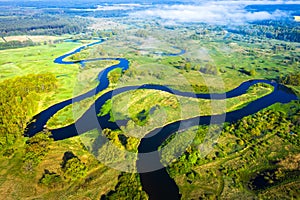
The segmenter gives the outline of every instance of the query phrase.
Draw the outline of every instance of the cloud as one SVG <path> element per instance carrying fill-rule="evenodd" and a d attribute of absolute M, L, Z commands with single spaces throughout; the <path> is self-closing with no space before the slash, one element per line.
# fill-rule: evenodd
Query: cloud
<path fill-rule="evenodd" d="M 263 11 L 255 12 L 245 11 L 245 6 L 250 4 L 249 1 L 211 1 L 203 4 L 183 5 L 161 5 L 154 8 L 143 10 L 145 11 L 140 11 L 130 14 L 134 17 L 144 18 L 147 17 L 155 17 L 169 21 L 182 22 L 201 22 L 213 24 L 240 24 L 260 20 L 274 19 L 288 16 L 288 13 L 281 11 L 277 10 L 273 12 L 269 12 Z M 270 1 L 264 1 L 264 4 L 271 3 Z M 256 4 L 256 1 L 252 1 L 251 0 L 252 4 Z M 261 3 L 263 1 L 258 1 Z M 276 1 L 278 3 L 280 1 Z"/>
<path fill-rule="evenodd" d="M 121 4 L 105 5 L 98 5 L 97 9 L 95 10 L 104 10 L 102 11 L 111 10 L 131 10 L 138 7 L 142 7 L 142 5 L 140 4 L 135 4 L 129 3 L 131 4 Z"/>

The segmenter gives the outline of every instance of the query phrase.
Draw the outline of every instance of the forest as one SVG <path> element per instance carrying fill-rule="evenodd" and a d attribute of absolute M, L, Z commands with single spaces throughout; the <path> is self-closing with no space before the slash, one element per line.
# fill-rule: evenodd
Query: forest
<path fill-rule="evenodd" d="M 54 35 L 73 34 L 80 33 L 84 32 L 87 22 L 86 20 L 79 18 L 64 17 L 60 15 L 34 14 L 36 15 L 15 16 L 11 16 L 4 18 L 0 18 L 0 36 L 19 35 L 29 34 L 32 35 Z"/>
<path fill-rule="evenodd" d="M 14 144 L 15 141 L 22 138 L 27 124 L 32 117 L 36 114 L 38 103 L 40 99 L 40 95 L 53 91 L 57 88 L 56 79 L 52 74 L 47 73 L 47 74 L 28 75 L 24 77 L 19 77 L 1 82 L 0 85 L 1 94 L 0 95 L 0 137 L 0 149 L 4 149 Z"/>

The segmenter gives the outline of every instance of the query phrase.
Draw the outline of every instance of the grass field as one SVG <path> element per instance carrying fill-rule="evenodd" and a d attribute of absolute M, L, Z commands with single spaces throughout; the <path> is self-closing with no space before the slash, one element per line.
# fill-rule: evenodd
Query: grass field
<path fill-rule="evenodd" d="M 198 99 L 176 96 L 165 92 L 152 90 L 138 90 L 127 92 L 117 96 L 113 97 L 111 101 L 107 102 L 102 109 L 102 114 L 107 114 L 109 111 L 113 120 L 123 120 L 130 119 L 134 123 L 129 122 L 126 127 L 123 127 L 124 134 L 141 137 L 145 134 L 157 127 L 161 127 L 165 125 L 178 120 L 191 118 L 196 116 L 200 116 L 220 114 L 238 109 L 244 106 L 248 103 L 256 99 L 268 94 L 273 90 L 270 88 L 260 87 L 254 86 L 249 92 L 241 96 L 225 100 L 208 100 Z M 140 115 L 143 115 L 146 114 L 145 119 Z"/>
<path fill-rule="evenodd" d="M 96 87 L 98 83 L 96 79 L 98 73 L 105 67 L 110 66 L 113 62 L 106 61 L 102 62 L 98 62 L 91 64 L 87 64 L 87 69 L 81 69 L 78 64 L 70 65 L 64 65 L 56 64 L 53 62 L 55 58 L 68 52 L 73 49 L 82 45 L 79 43 L 69 43 L 65 43 L 50 45 L 45 45 L 0 51 L 1 55 L 0 62 L 0 68 L 1 72 L 0 77 L 0 81 L 12 78 L 17 76 L 21 76 L 29 74 L 52 73 L 57 77 L 58 83 L 58 89 L 53 93 L 42 98 L 44 99 L 40 102 L 38 111 L 40 112 L 51 105 L 84 93 L 89 90 Z"/>
<path fill-rule="evenodd" d="M 40 102 L 39 112 L 40 111 L 55 103 L 57 103 L 65 99 L 70 98 L 74 95 L 73 90 L 77 79 L 76 78 L 80 70 L 78 65 L 59 65 L 54 63 L 53 60 L 57 57 L 79 46 L 79 44 L 67 43 L 62 43 L 62 44 L 38 46 L 7 50 L 0 51 L 1 55 L 0 62 L 0 66 L 1 74 L 0 81 L 18 76 L 21 76 L 29 74 L 48 73 L 52 73 L 57 76 L 58 82 L 58 90 L 54 93 L 48 96 L 45 96 L 43 101 Z"/>
<path fill-rule="evenodd" d="M 22 35 L 18 36 L 10 36 L 4 37 L 5 41 L 2 39 L 1 42 L 3 42 L 8 41 L 6 42 L 13 41 L 18 41 L 23 42 L 29 40 L 33 41 L 34 42 L 44 42 L 44 41 L 48 42 L 51 41 L 49 42 L 56 40 L 63 39 L 66 37 L 62 36 L 61 37 L 55 36 L 39 36 L 25 35 Z"/>

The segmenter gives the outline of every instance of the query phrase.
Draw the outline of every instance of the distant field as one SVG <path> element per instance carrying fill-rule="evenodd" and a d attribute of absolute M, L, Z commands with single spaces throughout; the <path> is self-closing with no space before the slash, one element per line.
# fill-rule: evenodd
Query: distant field
<path fill-rule="evenodd" d="M 52 41 L 65 38 L 66 37 L 59 36 L 61 37 L 55 36 L 35 36 L 25 35 L 22 35 L 18 36 L 8 36 L 3 38 L 8 42 L 11 41 L 18 41 L 23 42 L 28 40 L 32 40 L 33 42 L 37 42 Z M 1 42 L 5 42 L 1 37 L 0 43 Z"/>
<path fill-rule="evenodd" d="M 114 21 L 111 21 L 107 19 L 95 18 L 91 18 L 92 23 L 91 24 L 89 28 L 95 30 L 109 30 L 118 28 L 119 29 L 123 29 L 127 27 L 123 24 L 118 23 Z"/>

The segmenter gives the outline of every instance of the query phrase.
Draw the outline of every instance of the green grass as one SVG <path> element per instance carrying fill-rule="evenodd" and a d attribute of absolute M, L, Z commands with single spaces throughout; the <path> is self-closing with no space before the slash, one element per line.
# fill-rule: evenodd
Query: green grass
<path fill-rule="evenodd" d="M 79 69 L 78 65 L 63 65 L 55 64 L 53 61 L 55 58 L 79 46 L 79 44 L 67 43 L 62 43 L 62 44 L 38 46 L 7 50 L 0 51 L 1 55 L 0 62 L 0 71 L 1 69 L 0 81 L 14 77 L 19 76 L 23 76 L 28 74 L 51 73 L 57 76 L 62 76 L 57 78 L 58 80 L 58 90 L 54 93 L 50 95 L 44 97 L 43 101 L 40 102 L 39 111 L 41 111 L 51 105 L 72 97 L 77 75 L 79 73 Z"/>
<path fill-rule="evenodd" d="M 69 65 L 54 64 L 54 59 L 82 45 L 83 44 L 70 43 L 66 42 L 66 43 L 51 45 L 46 45 L 6 50 L 0 51 L 1 55 L 0 62 L 0 81 L 12 78 L 18 76 L 23 76 L 28 74 L 53 73 L 58 78 L 58 89 L 52 94 L 43 96 L 40 102 L 38 112 L 39 112 L 52 105 L 86 92 L 96 87 L 99 83 L 96 79 L 99 72 L 106 67 L 113 65 L 116 61 L 106 61 L 87 63 L 85 69 L 80 69 L 79 64 Z"/>
<path fill-rule="evenodd" d="M 249 92 L 243 95 L 225 100 L 210 100 L 198 99 L 176 96 L 165 92 L 153 90 L 140 90 L 130 91 L 113 97 L 112 100 L 107 102 L 102 109 L 100 113 L 105 116 L 109 111 L 112 117 L 112 120 L 117 120 L 132 119 L 126 127 L 121 127 L 125 134 L 141 137 L 142 135 L 147 133 L 155 128 L 163 126 L 172 122 L 197 116 L 202 116 L 215 114 L 219 114 L 239 109 L 252 101 L 268 94 L 273 90 L 271 88 L 259 86 L 253 86 L 249 91 Z M 142 113 L 149 113 L 144 121 L 139 120 L 139 115 Z"/>

